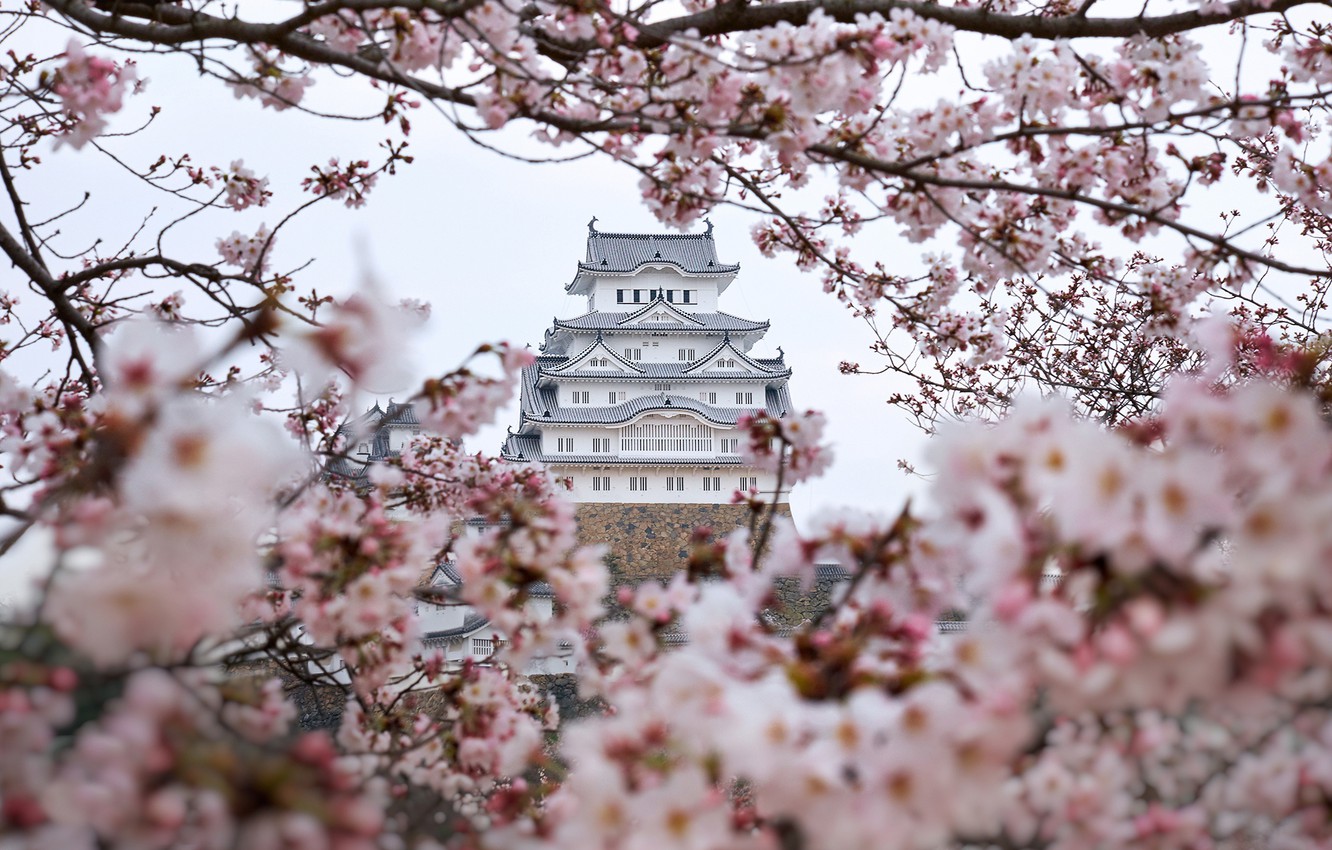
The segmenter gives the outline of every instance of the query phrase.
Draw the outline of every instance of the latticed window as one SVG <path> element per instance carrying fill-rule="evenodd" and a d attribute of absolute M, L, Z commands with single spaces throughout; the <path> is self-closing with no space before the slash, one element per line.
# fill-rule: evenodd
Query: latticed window
<path fill-rule="evenodd" d="M 702 480 L 703 482 L 703 490 L 706 491 L 720 492 L 721 488 L 721 480 L 719 476 L 704 476 Z"/>
<path fill-rule="evenodd" d="M 736 392 L 736 404 L 750 405 L 753 404 L 753 392 Z"/>
<path fill-rule="evenodd" d="M 628 452 L 713 452 L 713 428 L 695 423 L 658 423 L 646 422 L 625 427 L 621 433 L 621 450 Z"/>
<path fill-rule="evenodd" d="M 758 486 L 757 477 L 747 477 L 741 476 L 739 488 L 742 491 L 747 491 L 751 489 L 757 489 Z"/>
<path fill-rule="evenodd" d="M 630 485 L 629 489 L 632 491 L 646 491 L 648 488 L 648 480 L 646 476 L 630 476 L 629 481 Z"/>
<path fill-rule="evenodd" d="M 494 651 L 494 641 L 490 638 L 472 638 L 472 655 L 475 657 L 489 657 Z"/>
<path fill-rule="evenodd" d="M 667 491 L 684 491 L 684 476 L 668 476 L 666 479 L 666 487 Z"/>
<path fill-rule="evenodd" d="M 696 357 L 696 349 L 679 349 L 678 352 L 680 361 L 693 361 Z"/>
<path fill-rule="evenodd" d="M 593 491 L 609 491 L 611 488 L 611 478 L 608 476 L 593 476 Z"/>
<path fill-rule="evenodd" d="M 557 439 L 557 452 L 570 452 L 574 451 L 574 439 L 571 437 L 561 437 Z"/>
<path fill-rule="evenodd" d="M 716 404 L 717 398 L 717 392 L 702 392 L 698 395 L 701 401 L 711 404 Z"/>
<path fill-rule="evenodd" d="M 721 453 L 736 453 L 738 449 L 738 438 L 721 438 Z"/>
<path fill-rule="evenodd" d="M 611 442 L 610 438 L 594 438 L 592 440 L 592 449 L 593 453 L 609 453 L 611 449 Z"/>

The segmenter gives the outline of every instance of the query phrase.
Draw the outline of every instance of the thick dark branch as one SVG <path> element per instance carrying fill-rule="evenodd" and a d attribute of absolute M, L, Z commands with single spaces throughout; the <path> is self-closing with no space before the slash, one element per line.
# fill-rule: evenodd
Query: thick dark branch
<path fill-rule="evenodd" d="M 200 277 L 216 283 L 226 277 L 211 266 L 200 264 L 188 264 L 157 255 L 146 255 L 138 257 L 129 257 L 103 262 L 61 279 L 58 285 L 67 290 L 115 272 L 133 269 L 144 269 L 154 266 L 159 266 L 179 275 Z"/>
<path fill-rule="evenodd" d="M 111 14 L 77 0 L 52 0 L 49 6 L 66 18 L 95 32 L 134 39 L 149 45 L 173 47 L 201 46 L 204 42 L 214 40 L 236 44 L 272 46 L 291 56 L 315 64 L 340 67 L 373 79 L 402 85 L 434 99 L 475 107 L 475 100 L 463 91 L 403 75 L 376 59 L 340 51 L 321 41 L 292 29 L 288 22 L 263 24 L 219 17 L 173 5 L 134 3 L 116 3 Z M 359 3 L 356 8 L 422 8 L 429 4 L 419 2 L 397 3 Z"/>
<path fill-rule="evenodd" d="M 33 256 L 29 254 L 9 230 L 0 223 L 0 249 L 21 271 L 25 273 L 52 304 L 56 315 L 70 336 L 71 354 L 79 365 L 86 385 L 91 388 L 94 384 L 93 368 L 84 358 L 79 342 L 80 337 L 90 347 L 95 362 L 99 354 L 99 341 L 92 325 L 69 301 L 61 286 Z"/>
<path fill-rule="evenodd" d="M 654 47 L 691 30 L 703 37 L 721 35 L 787 23 L 797 25 L 805 23 L 816 10 L 844 23 L 854 22 L 857 16 L 878 12 L 886 17 L 892 10 L 907 10 L 923 18 L 951 25 L 961 31 L 1015 39 L 1025 35 L 1044 40 L 1088 38 L 1126 38 L 1137 36 L 1160 37 L 1227 23 L 1253 15 L 1283 12 L 1302 5 L 1326 5 L 1312 0 L 1277 0 L 1269 5 L 1261 0 L 1234 0 L 1211 13 L 1198 10 L 1148 17 L 1089 18 L 1077 14 L 1057 17 L 992 13 L 981 7 L 948 6 L 914 0 L 797 0 L 769 5 L 753 5 L 737 9 L 735 3 L 722 4 L 705 11 L 639 27 L 638 47 Z"/>

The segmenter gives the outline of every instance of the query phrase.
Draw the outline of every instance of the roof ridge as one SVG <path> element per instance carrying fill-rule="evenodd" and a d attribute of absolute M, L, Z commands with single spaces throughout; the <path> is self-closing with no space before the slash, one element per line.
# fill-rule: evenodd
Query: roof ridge
<path fill-rule="evenodd" d="M 644 233 L 622 232 L 594 231 L 589 234 L 589 238 L 607 237 L 622 238 L 654 238 L 677 239 L 686 238 L 713 239 L 712 235 L 708 233 Z"/>

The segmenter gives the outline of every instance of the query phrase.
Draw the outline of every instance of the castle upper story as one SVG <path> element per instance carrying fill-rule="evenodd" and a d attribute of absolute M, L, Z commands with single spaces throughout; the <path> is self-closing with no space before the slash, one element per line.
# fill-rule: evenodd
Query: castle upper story
<path fill-rule="evenodd" d="M 710 223 L 702 234 L 640 234 L 600 232 L 589 223 L 586 252 L 565 291 L 587 298 L 587 312 L 569 319 L 555 318 L 545 334 L 536 362 L 523 373 L 519 422 L 503 445 L 503 457 L 516 462 L 541 462 L 573 480 L 576 501 L 724 502 L 737 490 L 770 494 L 774 479 L 743 464 L 737 420 L 759 410 L 780 417 L 792 410 L 788 384 L 791 373 L 780 348 L 766 356 L 757 349 L 769 329 L 768 322 L 736 316 L 721 309 L 721 297 L 739 272 L 739 265 L 719 260 Z"/>

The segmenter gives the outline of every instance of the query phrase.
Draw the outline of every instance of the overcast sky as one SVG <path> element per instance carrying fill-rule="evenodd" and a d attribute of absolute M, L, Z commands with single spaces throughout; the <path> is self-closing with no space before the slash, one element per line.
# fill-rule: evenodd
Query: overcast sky
<path fill-rule="evenodd" d="M 552 318 L 579 315 L 587 301 L 563 292 L 585 250 L 588 219 L 597 215 L 602 231 L 664 232 L 639 199 L 636 174 L 599 158 L 540 166 L 508 159 L 473 144 L 428 107 L 414 112 L 410 152 L 417 161 L 379 182 L 364 209 L 350 210 L 337 203 L 320 203 L 283 228 L 276 245 L 276 265 L 285 269 L 312 261 L 295 279 L 299 290 L 344 293 L 354 288 L 366 254 L 389 295 L 430 301 L 434 314 L 422 337 L 403 347 L 403 356 L 414 360 L 418 377 L 447 371 L 480 342 L 505 339 L 537 346 Z M 824 506 L 850 505 L 894 512 L 918 482 L 896 469 L 898 459 L 919 460 L 921 437 L 884 401 L 892 389 L 886 378 L 841 376 L 837 367 L 843 359 L 872 364 L 869 330 L 822 290 L 817 276 L 798 272 L 789 260 L 762 258 L 748 236 L 755 217 L 738 209 L 720 209 L 711 215 L 721 259 L 742 264 L 739 276 L 723 297 L 722 309 L 744 317 L 771 321 L 772 329 L 754 352 L 770 356 L 780 344 L 795 372 L 790 385 L 797 407 L 826 411 L 836 460 L 827 476 L 798 488 L 791 501 L 799 523 Z M 270 208 L 199 215 L 173 228 L 166 249 L 183 260 L 215 260 L 214 240 L 235 230 L 251 234 L 261 222 L 271 225 L 303 198 L 298 185 L 313 163 L 373 157 L 387 134 L 380 121 L 332 122 L 290 110 L 278 113 L 235 98 L 220 82 L 198 79 L 181 59 L 144 57 L 139 74 L 149 80 L 142 94 L 129 98 L 112 131 L 135 127 L 154 105 L 163 108 L 147 130 L 135 137 L 106 139 L 103 144 L 126 162 L 145 166 L 159 156 L 189 153 L 194 164 L 226 166 L 237 157 L 260 175 L 269 175 L 276 198 Z M 116 245 L 128 240 L 150 207 L 159 228 L 176 203 L 93 150 L 44 152 L 47 165 L 25 177 L 38 220 L 92 193 L 84 209 L 65 220 L 62 247 L 66 252 L 97 238 Z M 365 87 L 323 78 L 310 92 L 309 105 L 328 111 L 371 111 Z M 470 448 L 496 453 L 507 425 L 516 423 L 516 402 L 496 425 L 469 441 Z M 512 148 L 568 153 L 527 144 L 525 127 L 493 139 Z M 915 261 L 921 249 L 904 244 L 882 246 L 889 266 L 896 251 Z M 57 50 L 67 35 L 50 35 Z"/>

